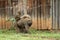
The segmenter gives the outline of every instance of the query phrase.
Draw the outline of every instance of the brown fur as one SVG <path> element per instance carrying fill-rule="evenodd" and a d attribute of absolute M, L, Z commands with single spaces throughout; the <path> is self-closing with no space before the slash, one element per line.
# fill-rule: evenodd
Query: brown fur
<path fill-rule="evenodd" d="M 17 30 L 18 33 L 18 31 L 21 32 L 27 32 L 29 28 L 32 24 L 29 24 L 33 22 L 32 21 L 29 15 L 24 15 L 20 17 L 20 15 L 16 15 L 15 17 L 16 21 L 15 26 Z M 26 24 L 27 22 L 27 26 L 25 26 Z"/>

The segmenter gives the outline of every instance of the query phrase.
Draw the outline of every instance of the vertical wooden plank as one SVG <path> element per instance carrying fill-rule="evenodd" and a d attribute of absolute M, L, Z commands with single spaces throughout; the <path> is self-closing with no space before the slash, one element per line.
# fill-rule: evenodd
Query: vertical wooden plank
<path fill-rule="evenodd" d="M 54 19 L 55 22 L 54 25 L 55 25 L 54 29 L 57 29 L 57 23 L 56 19 L 57 21 L 56 16 L 56 9 L 57 11 L 56 6 L 56 2 L 58 1 L 54 0 L 54 13 L 55 11 L 54 16 L 55 21 Z"/>
<path fill-rule="evenodd" d="M 49 1 L 46 0 L 46 22 L 47 22 L 46 25 L 47 29 L 51 30 L 52 26 L 51 27 L 52 21 L 52 16 L 51 18 L 52 14 L 51 16 L 50 13 L 51 5 L 50 4 L 51 0 L 47 0 Z"/>
<path fill-rule="evenodd" d="M 8 10 L 8 14 L 10 17 L 12 12 L 11 11 L 11 6 L 12 8 L 11 4 L 11 0 L 8 0 L 8 6 L 9 4 L 8 8 L 7 12 Z"/>
<path fill-rule="evenodd" d="M 38 1 L 37 4 L 37 12 L 38 24 L 38 29 L 41 29 L 41 23 L 40 25 L 41 21 L 40 23 L 41 13 L 41 0 L 36 0 Z"/>
<path fill-rule="evenodd" d="M 59 9 L 58 0 L 56 0 L 56 29 L 59 29 Z"/>
<path fill-rule="evenodd" d="M 60 28 L 60 0 L 58 0 L 59 10 L 58 8 L 59 16 L 58 14 L 59 18 L 59 30 Z"/>
<path fill-rule="evenodd" d="M 41 21 L 42 25 L 42 29 L 46 29 L 46 22 L 45 17 L 46 13 L 45 9 L 46 5 L 46 0 L 41 0 L 42 6 L 42 15 L 41 19 L 42 23 Z"/>
<path fill-rule="evenodd" d="M 50 18 L 51 22 L 51 29 L 53 29 L 53 23 L 52 16 L 53 12 L 52 14 L 53 10 L 53 4 L 52 0 L 50 0 L 50 16 L 51 20 Z"/>
<path fill-rule="evenodd" d="M 43 8 L 44 2 L 45 1 L 41 0 L 41 27 L 43 30 L 43 25 L 44 27 L 43 22 L 43 16 L 44 10 L 43 12 L 44 6 Z"/>
<path fill-rule="evenodd" d="M 56 23 L 55 19 L 56 21 L 55 16 L 55 9 L 54 0 L 52 0 L 53 4 L 53 16 L 52 14 L 53 18 L 53 28 L 54 30 L 56 26 L 55 22 Z"/>
<path fill-rule="evenodd" d="M 53 0 L 53 29 L 57 29 L 58 27 L 58 19 L 59 21 L 58 16 L 58 8 L 57 10 L 58 4 L 57 0 Z"/>
<path fill-rule="evenodd" d="M 44 24 L 43 29 L 47 29 L 46 23 L 48 26 L 46 19 L 46 14 L 47 16 L 46 9 L 46 0 L 44 2 L 44 12 L 43 16 L 44 14 L 43 19 L 43 24 L 44 22 L 43 26 Z"/>
<path fill-rule="evenodd" d="M 37 4 L 36 0 L 34 0 L 35 2 L 34 7 L 33 7 L 35 11 L 34 12 L 34 21 L 36 22 L 35 26 L 37 29 L 37 16 L 36 12 L 37 14 L 37 9 L 35 8 L 36 6 L 36 2 Z"/>

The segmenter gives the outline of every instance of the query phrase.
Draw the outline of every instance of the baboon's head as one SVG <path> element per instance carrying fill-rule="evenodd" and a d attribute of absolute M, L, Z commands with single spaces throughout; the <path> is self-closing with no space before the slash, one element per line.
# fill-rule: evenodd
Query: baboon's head
<path fill-rule="evenodd" d="M 16 21 L 20 20 L 20 16 L 21 14 L 22 13 L 18 12 L 15 17 Z"/>

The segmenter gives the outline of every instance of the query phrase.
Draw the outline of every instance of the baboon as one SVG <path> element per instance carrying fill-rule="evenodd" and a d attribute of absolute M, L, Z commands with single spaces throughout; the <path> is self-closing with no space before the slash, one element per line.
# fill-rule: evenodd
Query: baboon
<path fill-rule="evenodd" d="M 18 16 L 15 17 L 16 21 L 15 25 L 17 28 L 19 32 L 23 32 L 27 33 L 29 28 L 29 26 L 30 28 L 32 24 L 32 20 L 30 16 L 28 15 L 24 15 L 20 17 Z"/>

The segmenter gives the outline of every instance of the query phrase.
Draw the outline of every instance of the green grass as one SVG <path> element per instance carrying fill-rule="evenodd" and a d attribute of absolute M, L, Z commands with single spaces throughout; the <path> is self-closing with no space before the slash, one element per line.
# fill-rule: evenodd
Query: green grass
<path fill-rule="evenodd" d="M 30 31 L 29 29 L 29 33 L 24 33 L 26 34 L 22 33 L 16 33 L 16 31 L 14 30 L 0 30 L 0 40 L 45 40 L 41 37 L 44 37 L 53 38 L 60 39 L 60 33 L 56 33 L 47 31 L 39 31 L 31 29 Z"/>

